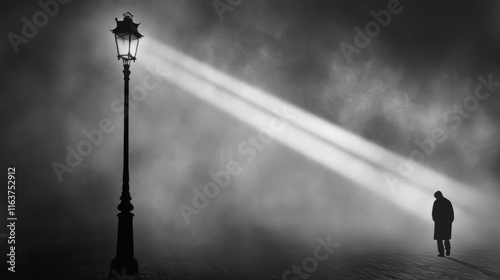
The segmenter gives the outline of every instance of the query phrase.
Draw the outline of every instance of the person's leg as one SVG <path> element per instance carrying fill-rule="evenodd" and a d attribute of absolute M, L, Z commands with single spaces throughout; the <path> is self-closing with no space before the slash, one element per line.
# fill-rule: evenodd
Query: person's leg
<path fill-rule="evenodd" d="M 449 256 L 450 254 L 450 249 L 451 249 L 450 245 L 450 241 L 451 240 L 448 239 L 444 240 L 444 243 L 446 251 L 446 255 Z"/>
<path fill-rule="evenodd" d="M 439 239 L 437 240 L 437 244 L 439 255 L 440 256 L 444 256 L 443 240 Z"/>

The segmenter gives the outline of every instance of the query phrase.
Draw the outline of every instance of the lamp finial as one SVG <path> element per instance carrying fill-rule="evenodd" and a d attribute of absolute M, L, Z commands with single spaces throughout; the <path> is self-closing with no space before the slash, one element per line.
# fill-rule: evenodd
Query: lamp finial
<path fill-rule="evenodd" d="M 128 11 L 122 14 L 124 18 L 127 18 L 128 17 L 132 19 L 134 16 Z"/>

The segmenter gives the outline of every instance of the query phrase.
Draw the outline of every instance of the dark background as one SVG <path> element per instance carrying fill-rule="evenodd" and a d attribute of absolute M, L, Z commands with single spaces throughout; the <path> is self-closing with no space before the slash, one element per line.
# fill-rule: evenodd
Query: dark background
<path fill-rule="evenodd" d="M 131 87 L 141 81 L 155 61 L 140 61 L 148 51 L 148 40 L 154 40 L 299 107 L 405 158 L 416 148 L 413 140 L 427 138 L 435 127 L 448 127 L 449 137 L 423 165 L 464 185 L 471 191 L 497 202 L 499 198 L 499 97 L 496 91 L 454 131 L 442 118 L 443 113 L 475 91 L 479 75 L 499 80 L 500 44 L 500 4 L 494 1 L 400 1 L 403 8 L 368 46 L 347 60 L 339 46 L 343 41 L 353 45 L 354 27 L 362 28 L 373 19 L 369 12 L 387 8 L 387 1 L 244 1 L 220 18 L 211 1 L 73 1 L 61 7 L 27 44 L 20 44 L 17 54 L 7 36 L 11 32 L 22 35 L 23 16 L 32 21 L 33 14 L 41 9 L 36 1 L 4 1 L 1 5 L 1 87 L 2 167 L 16 166 L 16 189 L 17 241 L 24 249 L 18 259 L 29 259 L 31 247 L 59 244 L 110 244 L 109 260 L 113 255 L 117 223 L 115 216 L 121 185 L 123 127 L 117 113 L 110 108 L 114 99 L 121 98 L 123 87 L 121 64 L 117 59 L 111 30 L 124 11 L 131 11 L 145 36 L 139 46 L 138 59 L 131 67 Z M 259 245 L 265 247 L 313 242 L 317 235 L 328 232 L 344 243 L 351 237 L 358 240 L 405 238 L 432 241 L 431 207 L 433 189 L 424 204 L 413 210 L 428 213 L 429 221 L 418 219 L 411 211 L 399 209 L 390 199 L 412 199 L 387 190 L 387 197 L 376 195 L 276 141 L 268 145 L 219 196 L 187 225 L 178 209 L 179 203 L 191 204 L 193 187 L 200 188 L 211 180 L 208 172 L 220 170 L 241 141 L 256 133 L 255 129 L 171 83 L 164 82 L 132 111 L 130 150 L 131 191 L 135 208 L 135 233 L 138 258 L 175 252 L 200 255 L 216 252 L 223 256 Z M 96 129 L 103 118 L 110 118 L 117 126 L 71 173 L 65 173 L 60 183 L 51 165 L 55 161 L 64 164 L 68 146 L 74 149 L 85 137 L 82 131 Z M 499 228 L 494 210 L 498 205 L 469 199 L 467 207 L 485 231 Z M 451 200 L 468 201 L 461 193 L 443 192 Z M 5 192 L 1 197 L 1 220 L 5 220 Z M 3 239 L 0 246 L 4 259 L 5 243 Z"/>

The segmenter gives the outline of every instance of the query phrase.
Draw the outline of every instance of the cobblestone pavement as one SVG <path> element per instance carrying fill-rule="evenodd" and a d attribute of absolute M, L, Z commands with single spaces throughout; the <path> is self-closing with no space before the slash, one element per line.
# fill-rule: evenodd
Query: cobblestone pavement
<path fill-rule="evenodd" d="M 500 279 L 500 244 L 478 245 L 456 245 L 452 244 L 452 256 L 444 258 L 438 258 L 433 244 L 419 245 L 392 246 L 372 244 L 364 245 L 342 244 L 337 253 L 324 261 L 319 261 L 316 270 L 308 274 L 308 279 L 328 280 L 333 279 Z M 220 280 L 228 279 L 232 280 L 245 279 L 252 280 L 281 279 L 302 279 L 295 274 L 282 278 L 285 271 L 290 270 L 292 265 L 300 265 L 305 258 L 312 255 L 312 250 L 301 252 L 292 252 L 282 259 L 265 258 L 266 260 L 273 259 L 272 263 L 262 263 L 257 266 L 248 264 L 237 259 L 201 261 L 184 260 L 173 256 L 166 256 L 147 259 L 139 259 L 141 274 L 135 278 L 129 277 L 113 277 L 117 280 L 147 280 L 164 280 L 168 279 L 185 280 L 211 279 Z M 109 269 L 107 256 L 92 256 L 74 253 L 85 248 L 76 249 L 65 246 L 64 248 L 56 247 L 47 247 L 38 252 L 41 257 L 36 265 L 25 266 L 21 265 L 17 268 L 22 272 L 17 274 L 15 279 L 60 279 L 69 280 L 74 279 L 99 280 L 109 279 Z M 66 260 L 71 260 L 72 265 L 64 264 Z M 55 257 L 51 252 L 59 252 Z"/>

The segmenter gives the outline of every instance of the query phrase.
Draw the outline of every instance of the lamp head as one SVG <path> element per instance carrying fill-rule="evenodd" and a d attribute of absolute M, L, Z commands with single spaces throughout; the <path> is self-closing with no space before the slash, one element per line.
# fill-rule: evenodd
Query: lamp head
<path fill-rule="evenodd" d="M 122 59 L 124 64 L 129 64 L 131 60 L 135 62 L 137 53 L 139 41 L 143 36 L 138 30 L 139 23 L 133 23 L 133 16 L 129 11 L 123 14 L 124 19 L 122 21 L 118 21 L 116 17 L 115 19 L 117 26 L 112 30 L 111 30 L 115 37 L 116 46 L 118 55 L 117 54 L 118 59 Z"/>

